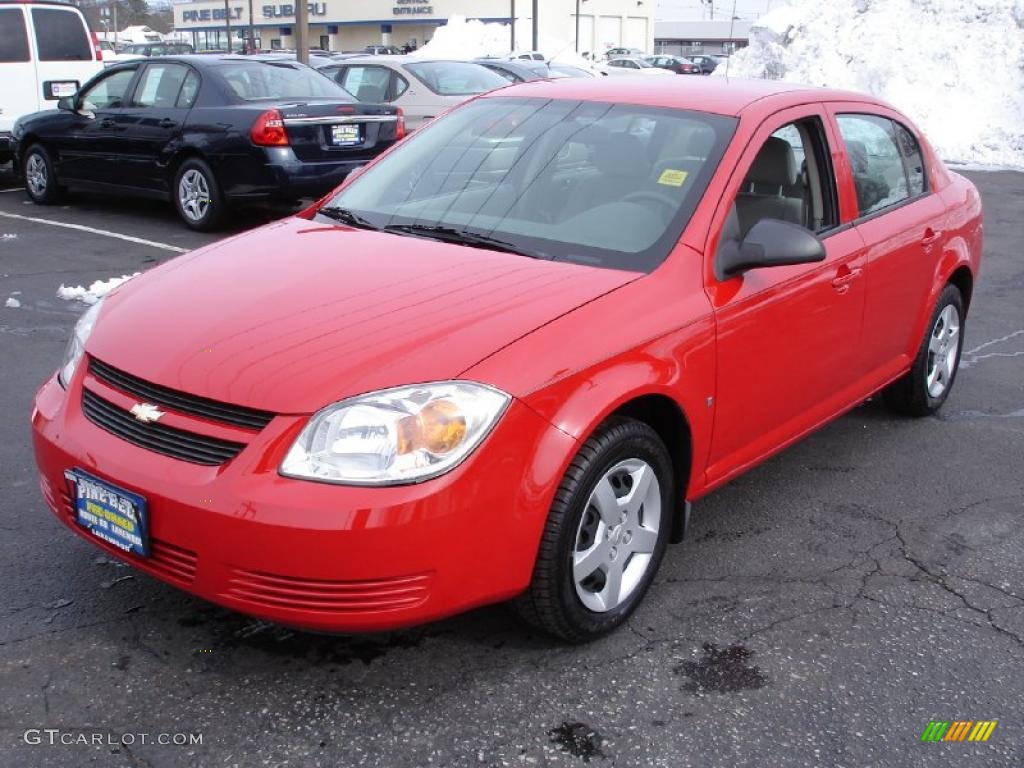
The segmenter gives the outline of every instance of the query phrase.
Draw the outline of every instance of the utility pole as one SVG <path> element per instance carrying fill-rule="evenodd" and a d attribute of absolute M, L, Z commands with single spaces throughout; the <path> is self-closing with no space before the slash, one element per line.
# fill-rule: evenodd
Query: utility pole
<path fill-rule="evenodd" d="M 227 36 L 227 51 L 229 55 L 232 51 L 231 32 L 229 0 L 224 0 L 225 17 Z"/>
<path fill-rule="evenodd" d="M 255 53 L 255 32 L 253 10 L 253 0 L 249 0 L 248 4 L 249 20 L 249 53 Z"/>
<path fill-rule="evenodd" d="M 118 40 L 118 32 L 117 9 L 118 4 L 117 0 L 112 0 L 111 2 L 113 23 L 114 35 L 114 43 L 116 47 Z"/>
<path fill-rule="evenodd" d="M 539 33 L 538 22 L 539 0 L 533 0 L 532 36 L 532 50 L 536 51 L 538 48 L 538 41 Z"/>
<path fill-rule="evenodd" d="M 510 16 L 511 38 L 511 48 L 510 50 L 514 52 L 516 48 L 516 40 L 515 29 L 516 19 L 515 0 L 511 0 Z"/>
<path fill-rule="evenodd" d="M 298 61 L 304 64 L 309 64 L 309 40 L 308 5 L 306 0 L 298 0 L 295 7 L 296 37 L 296 53 Z"/>
<path fill-rule="evenodd" d="M 575 17 L 575 50 L 578 54 L 580 50 L 579 40 L 580 28 L 580 8 L 581 4 L 580 0 L 576 0 Z"/>

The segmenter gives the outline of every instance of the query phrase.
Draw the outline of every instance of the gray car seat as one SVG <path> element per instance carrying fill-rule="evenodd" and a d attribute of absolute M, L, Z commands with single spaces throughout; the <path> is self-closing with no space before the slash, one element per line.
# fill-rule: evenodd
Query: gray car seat
<path fill-rule="evenodd" d="M 735 202 L 742 238 L 758 220 L 772 218 L 802 225 L 804 204 L 802 198 L 785 196 L 786 190 L 792 190 L 798 179 L 798 170 L 793 150 L 788 142 L 778 137 L 770 137 L 760 150 L 744 182 L 743 187 Z"/>

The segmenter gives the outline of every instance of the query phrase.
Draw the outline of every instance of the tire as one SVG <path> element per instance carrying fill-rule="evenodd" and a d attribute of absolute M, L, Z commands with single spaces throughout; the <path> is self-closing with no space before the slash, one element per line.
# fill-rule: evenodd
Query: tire
<path fill-rule="evenodd" d="M 220 225 L 226 212 L 226 208 L 220 187 L 210 166 L 202 159 L 193 157 L 185 160 L 177 169 L 171 191 L 172 199 L 179 216 L 188 227 L 194 230 L 208 232 Z"/>
<path fill-rule="evenodd" d="M 943 290 L 927 325 L 927 331 L 909 372 L 886 388 L 883 393 L 884 400 L 895 412 L 914 417 L 924 417 L 935 413 L 944 403 L 953 387 L 958 369 L 963 345 L 965 316 L 962 295 L 956 286 L 948 283 Z"/>
<path fill-rule="evenodd" d="M 541 539 L 529 589 L 512 602 L 512 608 L 524 621 L 554 636 L 572 643 L 593 640 L 622 624 L 636 608 L 657 572 L 671 533 L 674 481 L 671 457 L 660 438 L 648 425 L 635 420 L 615 417 L 602 425 L 583 445 L 571 463 L 557 491 Z M 621 574 L 619 598 L 611 599 L 615 579 L 610 577 L 612 567 Z M 618 513 L 620 522 L 610 528 L 605 521 Z M 637 491 L 645 496 L 630 505 L 629 500 Z M 646 492 L 633 485 L 643 481 Z M 599 487 L 605 492 L 594 496 Z"/>
<path fill-rule="evenodd" d="M 43 145 L 38 143 L 30 146 L 25 154 L 22 166 L 22 175 L 25 182 L 26 193 L 30 200 L 39 205 L 50 205 L 58 202 L 64 191 L 58 184 L 57 176 L 51 156 Z"/>

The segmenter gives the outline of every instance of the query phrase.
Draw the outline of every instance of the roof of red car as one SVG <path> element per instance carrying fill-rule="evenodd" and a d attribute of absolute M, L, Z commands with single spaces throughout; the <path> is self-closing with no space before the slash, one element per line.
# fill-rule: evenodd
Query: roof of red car
<path fill-rule="evenodd" d="M 627 76 L 621 77 L 569 78 L 551 81 L 543 80 L 517 84 L 491 92 L 491 96 L 561 98 L 624 103 L 698 110 L 722 115 L 737 116 L 757 101 L 776 108 L 816 101 L 857 101 L 875 104 L 881 103 L 872 97 L 864 94 L 775 81 L 718 77 L 703 77 L 676 75 L 660 77 Z"/>

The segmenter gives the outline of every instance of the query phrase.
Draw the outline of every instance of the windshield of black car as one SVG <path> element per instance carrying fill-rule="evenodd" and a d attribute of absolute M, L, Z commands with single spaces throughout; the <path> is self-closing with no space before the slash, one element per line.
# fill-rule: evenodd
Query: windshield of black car
<path fill-rule="evenodd" d="M 443 61 L 429 61 L 427 62 L 406 63 L 405 68 L 436 94 L 446 96 L 458 96 L 471 95 L 495 89 L 509 84 L 506 79 L 487 68 L 473 62 Z"/>
<path fill-rule="evenodd" d="M 327 98 L 354 102 L 353 97 L 338 84 L 310 68 L 293 62 L 283 61 L 231 61 L 217 66 L 217 71 L 237 97 L 247 101 L 270 100 L 297 100 L 306 101 L 317 98 Z"/>
<path fill-rule="evenodd" d="M 472 101 L 412 135 L 324 205 L 353 213 L 373 228 L 407 225 L 443 227 L 496 239 L 529 256 L 637 271 L 650 271 L 665 259 L 692 215 L 735 129 L 735 119 L 701 112 L 623 104 L 582 101 L 491 97 Z"/>

